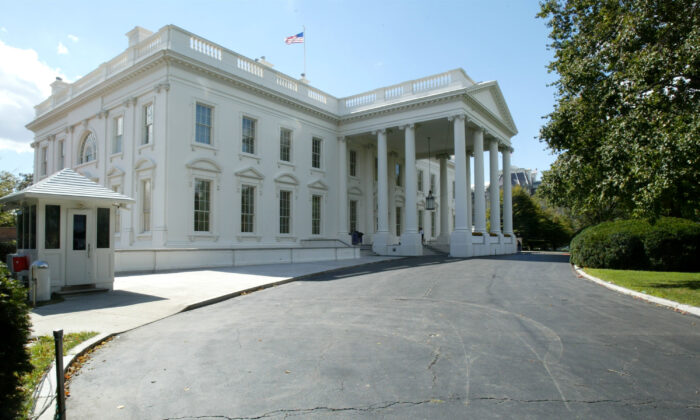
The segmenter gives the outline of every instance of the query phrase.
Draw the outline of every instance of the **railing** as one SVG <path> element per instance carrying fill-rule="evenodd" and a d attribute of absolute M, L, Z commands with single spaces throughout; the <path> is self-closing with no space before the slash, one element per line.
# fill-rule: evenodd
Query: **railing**
<path fill-rule="evenodd" d="M 432 95 L 442 92 L 471 86 L 475 83 L 461 70 L 456 70 L 379 89 L 340 99 L 334 97 L 277 71 L 194 35 L 175 26 L 169 25 L 128 49 L 55 95 L 34 107 L 37 118 L 61 104 L 82 94 L 87 90 L 159 51 L 167 49 L 195 60 L 213 60 L 210 64 L 244 82 L 286 95 L 302 103 L 319 108 L 332 115 L 341 116 L 371 108 Z"/>

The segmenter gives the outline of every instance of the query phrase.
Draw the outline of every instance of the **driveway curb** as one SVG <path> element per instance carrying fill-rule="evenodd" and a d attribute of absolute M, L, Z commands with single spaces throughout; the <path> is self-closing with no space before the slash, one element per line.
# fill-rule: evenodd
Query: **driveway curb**
<path fill-rule="evenodd" d="M 700 308 L 691 305 L 683 304 L 670 300 L 649 295 L 622 287 L 595 277 L 584 272 L 580 267 L 573 265 L 576 272 L 580 276 L 614 291 L 640 299 L 648 302 L 667 307 L 683 314 L 689 313 L 700 318 Z"/>
<path fill-rule="evenodd" d="M 396 261 L 408 258 L 409 257 L 396 257 L 377 261 L 373 261 L 355 265 L 335 268 L 272 282 L 246 289 L 230 293 L 185 306 L 184 308 L 177 312 L 159 319 L 123 331 L 106 334 L 100 334 L 78 345 L 70 350 L 63 360 L 65 374 L 75 359 L 106 340 L 132 330 L 161 320 L 177 314 L 211 305 L 246 294 L 320 275 L 328 274 L 348 269 L 367 266 L 392 261 Z M 51 410 L 46 405 L 51 404 L 56 394 L 56 386 L 53 382 L 56 376 L 55 362 L 44 376 L 37 389 L 35 400 L 35 407 L 31 417 L 40 420 L 53 420 L 56 410 Z"/>

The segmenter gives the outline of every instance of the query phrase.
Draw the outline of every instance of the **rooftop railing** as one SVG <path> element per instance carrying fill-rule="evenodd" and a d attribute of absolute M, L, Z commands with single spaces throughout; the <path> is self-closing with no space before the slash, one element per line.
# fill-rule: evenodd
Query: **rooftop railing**
<path fill-rule="evenodd" d="M 95 70 L 35 106 L 36 117 L 40 116 L 124 71 L 139 62 L 163 49 L 168 49 L 186 57 L 203 62 L 250 83 L 263 87 L 338 116 L 347 115 L 364 110 L 385 105 L 419 98 L 451 90 L 464 88 L 475 84 L 462 70 L 456 70 L 403 83 L 340 99 L 311 87 L 299 79 L 295 79 L 255 61 L 201 38 L 178 27 L 169 25 L 129 48 L 111 60 L 101 65 Z"/>

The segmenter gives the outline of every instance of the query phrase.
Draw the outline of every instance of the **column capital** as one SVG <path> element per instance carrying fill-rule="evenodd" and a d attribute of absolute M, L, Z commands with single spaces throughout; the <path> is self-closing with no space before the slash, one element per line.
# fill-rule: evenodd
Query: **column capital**
<path fill-rule="evenodd" d="M 467 120 L 467 117 L 465 113 L 459 113 L 448 117 L 448 121 L 452 122 L 453 121 L 456 119 L 461 120 Z"/>
<path fill-rule="evenodd" d="M 346 143 L 346 137 L 344 136 L 338 136 L 337 139 L 339 143 Z"/>
<path fill-rule="evenodd" d="M 437 154 L 435 155 L 436 159 L 449 159 L 450 155 L 449 153 L 443 153 L 441 154 Z"/>
<path fill-rule="evenodd" d="M 384 129 L 380 129 L 372 131 L 372 135 L 385 134 L 386 134 L 386 129 L 382 128 Z"/>
<path fill-rule="evenodd" d="M 399 126 L 399 129 L 404 130 L 409 128 L 411 129 L 415 129 L 415 123 L 409 123 L 407 124 L 406 124 Z"/>

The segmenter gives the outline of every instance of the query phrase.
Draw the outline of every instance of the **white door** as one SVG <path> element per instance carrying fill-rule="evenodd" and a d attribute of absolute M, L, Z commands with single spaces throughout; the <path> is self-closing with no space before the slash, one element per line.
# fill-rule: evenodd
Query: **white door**
<path fill-rule="evenodd" d="M 91 210 L 80 210 L 68 209 L 68 238 L 66 258 L 66 286 L 94 283 L 92 276 L 92 259 L 94 252 L 94 246 L 92 242 L 93 229 L 92 214 Z"/>

